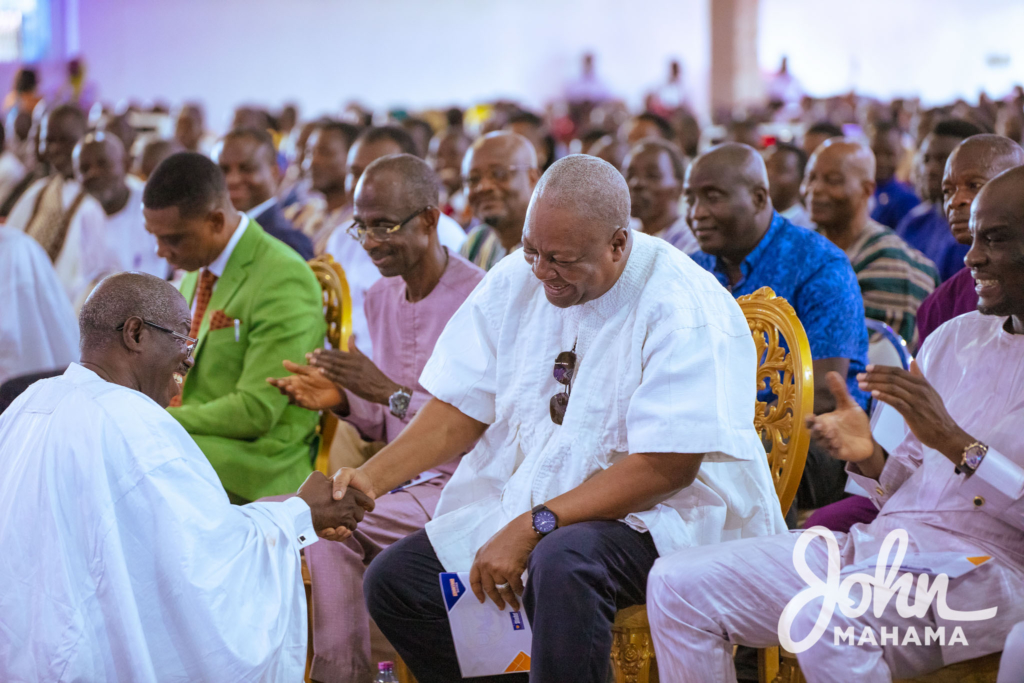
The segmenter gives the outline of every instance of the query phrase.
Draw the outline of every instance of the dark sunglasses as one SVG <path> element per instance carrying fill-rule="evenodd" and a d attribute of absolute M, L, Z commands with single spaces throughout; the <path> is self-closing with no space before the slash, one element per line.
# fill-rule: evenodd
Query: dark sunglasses
<path fill-rule="evenodd" d="M 575 343 L 572 351 L 562 352 L 556 357 L 553 370 L 554 379 L 566 387 L 563 391 L 552 396 L 549 403 L 550 417 L 555 424 L 562 425 L 570 396 L 572 379 L 576 368 L 577 358 L 575 352 Z"/>

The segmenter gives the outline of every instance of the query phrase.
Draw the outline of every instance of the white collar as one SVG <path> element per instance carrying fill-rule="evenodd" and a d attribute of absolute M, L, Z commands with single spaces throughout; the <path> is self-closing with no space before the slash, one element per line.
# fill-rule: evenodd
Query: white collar
<path fill-rule="evenodd" d="M 249 223 L 249 218 L 244 212 L 240 212 L 240 221 L 229 241 L 223 250 L 213 262 L 208 265 L 206 269 L 219 278 L 222 276 L 230 257 L 242 236 Z"/>
<path fill-rule="evenodd" d="M 251 209 L 245 213 L 254 220 L 263 213 L 272 207 L 277 201 L 276 197 L 272 196 L 267 200 Z"/>

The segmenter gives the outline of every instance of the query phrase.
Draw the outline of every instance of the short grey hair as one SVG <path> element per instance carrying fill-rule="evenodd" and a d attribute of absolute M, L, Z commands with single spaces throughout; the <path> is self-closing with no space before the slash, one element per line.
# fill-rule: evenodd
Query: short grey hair
<path fill-rule="evenodd" d="M 569 210 L 574 214 L 585 218 L 596 225 L 605 225 L 610 228 L 609 232 L 629 226 L 631 206 L 628 186 L 621 172 L 608 162 L 590 155 L 574 154 L 558 160 L 542 175 L 531 198 L 530 209 L 542 199 Z"/>
<path fill-rule="evenodd" d="M 107 343 L 115 335 L 115 328 L 123 324 L 129 317 L 137 316 L 149 321 L 172 328 L 181 321 L 175 319 L 179 312 L 187 309 L 183 296 L 166 280 L 142 272 L 124 272 L 105 277 L 96 287 L 85 302 L 79 315 L 81 349 L 84 353 Z"/>

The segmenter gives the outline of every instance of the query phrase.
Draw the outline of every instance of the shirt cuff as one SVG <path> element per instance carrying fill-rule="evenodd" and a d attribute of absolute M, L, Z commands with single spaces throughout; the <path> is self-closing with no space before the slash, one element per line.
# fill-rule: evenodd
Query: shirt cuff
<path fill-rule="evenodd" d="M 285 507 L 285 517 L 292 519 L 294 537 L 300 548 L 304 548 L 319 540 L 312 525 L 311 510 L 307 503 L 301 498 L 296 495 L 280 503 Z"/>
<path fill-rule="evenodd" d="M 902 463 L 890 456 L 877 480 L 862 474 L 854 463 L 847 463 L 845 470 L 851 480 L 864 490 L 865 494 L 879 510 L 898 489 L 900 484 L 907 478 L 897 471 L 902 469 Z"/>
<path fill-rule="evenodd" d="M 994 515 L 1000 514 L 1016 502 L 1024 498 L 1024 469 L 1002 454 L 990 448 L 987 452 L 978 468 L 973 474 L 965 476 L 959 488 L 958 493 L 973 502 L 974 506 Z"/>

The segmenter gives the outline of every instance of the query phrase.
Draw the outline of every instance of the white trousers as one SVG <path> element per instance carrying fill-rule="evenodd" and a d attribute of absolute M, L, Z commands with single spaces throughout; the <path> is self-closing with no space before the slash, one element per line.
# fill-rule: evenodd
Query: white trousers
<path fill-rule="evenodd" d="M 794 568 L 793 551 L 799 531 L 761 538 L 749 539 L 684 550 L 657 561 L 649 576 L 647 606 L 661 680 L 671 683 L 735 683 L 733 644 L 761 647 L 779 645 L 778 627 L 785 606 L 796 594 L 808 586 Z M 939 644 L 924 645 L 926 627 L 936 627 L 930 611 L 922 618 L 901 618 L 893 599 L 879 618 L 869 609 L 863 616 L 850 620 L 837 608 L 826 630 L 817 643 L 797 656 L 802 672 L 809 683 L 841 682 L 882 683 L 931 671 L 944 665 Z M 797 642 L 809 634 L 821 611 L 821 598 L 811 602 L 794 617 L 791 636 Z M 828 553 L 823 539 L 816 540 L 805 550 L 807 564 L 821 579 L 827 575 Z M 877 644 L 836 643 L 834 626 L 843 631 L 852 626 L 858 643 L 866 626 L 871 628 Z M 881 645 L 882 628 L 891 635 L 896 626 L 901 645 Z M 901 644 L 909 628 L 913 626 L 922 644 Z M 860 588 L 854 588 L 850 598 L 859 602 Z M 841 549 L 847 535 L 836 534 Z"/>

